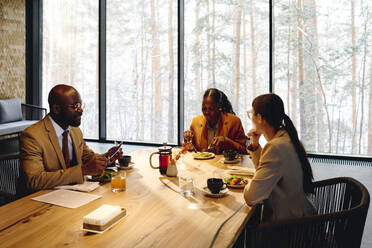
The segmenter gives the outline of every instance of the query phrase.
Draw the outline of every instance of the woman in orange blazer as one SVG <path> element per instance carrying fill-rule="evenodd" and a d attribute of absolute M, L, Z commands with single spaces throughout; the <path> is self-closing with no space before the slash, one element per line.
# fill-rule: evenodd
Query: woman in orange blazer
<path fill-rule="evenodd" d="M 190 130 L 185 132 L 185 136 L 192 134 L 192 142 L 197 151 L 212 151 L 218 154 L 226 150 L 234 150 L 242 154 L 246 153 L 246 149 L 245 145 L 246 139 L 240 118 L 236 116 L 232 108 L 232 106 L 226 95 L 221 91 L 214 88 L 210 88 L 204 93 L 202 105 L 202 110 L 203 114 L 198 116 L 194 117 L 190 126 Z"/>

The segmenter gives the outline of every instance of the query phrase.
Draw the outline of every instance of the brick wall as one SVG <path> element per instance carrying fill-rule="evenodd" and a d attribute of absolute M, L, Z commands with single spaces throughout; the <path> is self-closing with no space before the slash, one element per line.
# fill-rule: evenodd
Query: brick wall
<path fill-rule="evenodd" d="M 0 99 L 6 99 L 14 97 L 20 97 L 24 103 L 25 97 L 25 0 L 0 0 Z"/>

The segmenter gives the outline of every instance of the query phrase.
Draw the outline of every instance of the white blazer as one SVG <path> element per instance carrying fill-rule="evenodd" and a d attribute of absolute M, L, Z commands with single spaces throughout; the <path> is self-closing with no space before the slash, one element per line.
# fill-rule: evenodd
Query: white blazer
<path fill-rule="evenodd" d="M 251 206 L 264 201 L 264 212 L 263 221 L 273 221 L 289 219 L 312 215 L 316 214 L 316 210 L 312 202 L 303 191 L 303 176 L 301 164 L 292 142 L 288 134 L 285 130 L 279 130 L 276 134 L 273 139 L 268 142 L 263 149 L 260 147 L 255 151 L 250 153 L 256 169 L 255 175 L 248 185 L 245 187 L 244 196 L 246 203 Z"/>

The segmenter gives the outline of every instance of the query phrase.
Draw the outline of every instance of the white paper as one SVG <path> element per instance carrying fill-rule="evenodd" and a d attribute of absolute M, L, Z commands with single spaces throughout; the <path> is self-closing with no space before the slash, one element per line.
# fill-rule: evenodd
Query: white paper
<path fill-rule="evenodd" d="M 252 168 L 235 167 L 234 169 L 228 171 L 229 174 L 234 175 L 251 176 L 253 176 L 256 170 Z"/>
<path fill-rule="evenodd" d="M 68 208 L 77 208 L 86 204 L 101 197 L 102 196 L 85 193 L 60 189 L 62 190 L 58 190 L 47 193 L 43 195 L 32 198 L 30 199 L 37 201 L 43 202 L 60 206 Z"/>
<path fill-rule="evenodd" d="M 94 190 L 99 187 L 99 182 L 88 182 L 86 181 L 82 184 L 68 185 L 64 185 L 55 187 L 55 189 L 61 189 L 72 190 L 86 192 L 90 192 Z"/>

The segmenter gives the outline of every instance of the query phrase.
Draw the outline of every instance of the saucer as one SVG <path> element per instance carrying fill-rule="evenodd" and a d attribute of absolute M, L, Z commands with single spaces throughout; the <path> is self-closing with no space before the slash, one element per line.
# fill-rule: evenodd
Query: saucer
<path fill-rule="evenodd" d="M 222 189 L 221 189 L 219 193 L 215 194 L 212 193 L 207 186 L 206 186 L 201 189 L 204 194 L 205 195 L 210 197 L 217 198 L 223 197 L 227 195 L 229 190 L 228 189 L 227 187 L 226 187 Z"/>
<path fill-rule="evenodd" d="M 228 164 L 234 164 L 239 163 L 241 162 L 241 158 L 239 157 L 233 160 L 226 160 L 224 157 L 220 159 L 221 163 Z"/>
<path fill-rule="evenodd" d="M 128 170 L 133 168 L 134 162 L 131 162 L 127 165 L 129 166 L 120 166 L 120 164 L 117 165 L 117 167 L 121 170 Z"/>

